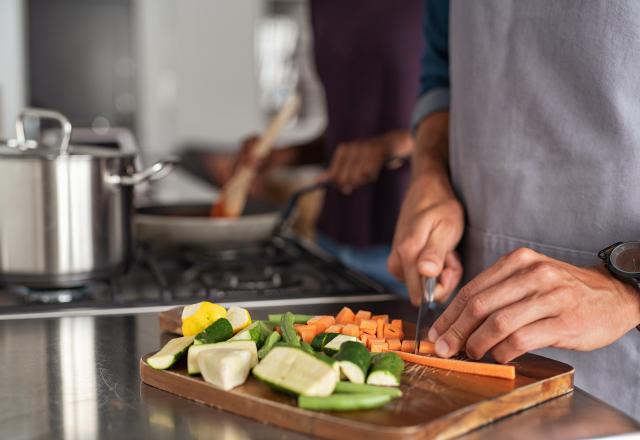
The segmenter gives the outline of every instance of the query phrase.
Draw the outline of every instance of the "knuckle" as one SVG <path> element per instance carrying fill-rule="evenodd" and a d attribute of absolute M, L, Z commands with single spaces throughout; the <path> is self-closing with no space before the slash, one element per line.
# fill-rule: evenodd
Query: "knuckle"
<path fill-rule="evenodd" d="M 463 306 L 470 302 L 473 298 L 472 291 L 467 285 L 460 289 L 456 297 L 457 302 Z"/>
<path fill-rule="evenodd" d="M 477 342 L 470 342 L 472 341 L 468 342 L 465 348 L 466 353 L 473 359 L 480 359 L 483 355 L 483 353 L 479 347 Z"/>
<path fill-rule="evenodd" d="M 510 336 L 507 340 L 510 347 L 515 351 L 523 353 L 529 351 L 529 338 L 522 332 L 516 332 Z"/>
<path fill-rule="evenodd" d="M 525 264 L 530 262 L 534 260 L 538 257 L 538 253 L 529 248 L 521 247 L 508 254 L 508 258 L 516 262 Z"/>
<path fill-rule="evenodd" d="M 544 261 L 535 263 L 531 268 L 531 274 L 537 281 L 548 282 L 553 281 L 557 279 L 557 272 L 555 267 L 549 263 Z"/>
<path fill-rule="evenodd" d="M 511 318 L 504 312 L 497 312 L 491 319 L 491 324 L 495 331 L 499 334 L 504 334 L 509 332 L 511 324 Z"/>
<path fill-rule="evenodd" d="M 493 351 L 492 349 L 492 355 L 496 362 L 503 364 L 509 362 L 511 359 L 508 354 L 503 350 L 498 350 L 494 349 Z"/>
<path fill-rule="evenodd" d="M 474 318 L 479 319 L 485 316 L 487 311 L 487 307 L 485 302 L 481 296 L 476 296 L 469 300 L 468 307 L 470 315 Z"/>
<path fill-rule="evenodd" d="M 412 260 L 416 258 L 418 253 L 418 249 L 416 245 L 414 240 L 408 239 L 404 239 L 398 246 L 397 252 L 401 259 L 405 261 L 408 260 Z"/>
<path fill-rule="evenodd" d="M 452 325 L 451 325 L 448 332 L 451 338 L 455 340 L 460 342 L 464 341 L 465 337 L 464 334 L 458 326 L 454 324 Z"/>

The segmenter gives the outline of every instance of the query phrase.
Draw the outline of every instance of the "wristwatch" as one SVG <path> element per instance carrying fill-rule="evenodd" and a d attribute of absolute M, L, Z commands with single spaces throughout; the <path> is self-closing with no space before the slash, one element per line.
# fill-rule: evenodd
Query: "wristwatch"
<path fill-rule="evenodd" d="M 627 242 L 617 242 L 598 252 L 598 257 L 603 261 L 605 266 L 615 277 L 624 282 L 632 284 L 640 290 L 640 241 L 629 241 Z M 636 328 L 640 332 L 640 324 Z"/>

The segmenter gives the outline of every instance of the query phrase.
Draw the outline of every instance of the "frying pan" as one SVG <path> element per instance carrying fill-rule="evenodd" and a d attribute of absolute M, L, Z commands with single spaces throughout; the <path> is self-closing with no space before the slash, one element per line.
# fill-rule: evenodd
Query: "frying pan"
<path fill-rule="evenodd" d="M 210 216 L 212 203 L 150 205 L 137 208 L 135 216 L 137 240 L 156 248 L 191 247 L 223 248 L 246 245 L 268 240 L 288 226 L 300 197 L 309 192 L 326 187 L 327 183 L 321 182 L 304 187 L 293 194 L 282 212 L 270 205 L 262 204 L 252 200 L 248 201 L 242 216 L 235 218 L 214 218 Z"/>

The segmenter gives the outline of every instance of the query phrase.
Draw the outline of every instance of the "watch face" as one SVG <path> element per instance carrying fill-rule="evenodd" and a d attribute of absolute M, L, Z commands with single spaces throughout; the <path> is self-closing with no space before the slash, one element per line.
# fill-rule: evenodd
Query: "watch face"
<path fill-rule="evenodd" d="M 636 274 L 640 273 L 640 242 L 627 242 L 616 247 L 612 252 L 610 256 L 611 264 L 619 271 L 630 274 Z"/>

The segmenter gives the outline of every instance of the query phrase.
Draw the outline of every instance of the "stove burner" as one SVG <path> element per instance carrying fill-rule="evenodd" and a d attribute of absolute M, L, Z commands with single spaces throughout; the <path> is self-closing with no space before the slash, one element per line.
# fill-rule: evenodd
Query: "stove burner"
<path fill-rule="evenodd" d="M 98 282 L 95 282 L 76 287 L 60 288 L 33 288 L 25 286 L 16 285 L 10 286 L 7 289 L 10 293 L 22 298 L 25 303 L 36 304 L 63 304 L 91 299 L 109 292 L 110 289 L 108 283 Z"/>

